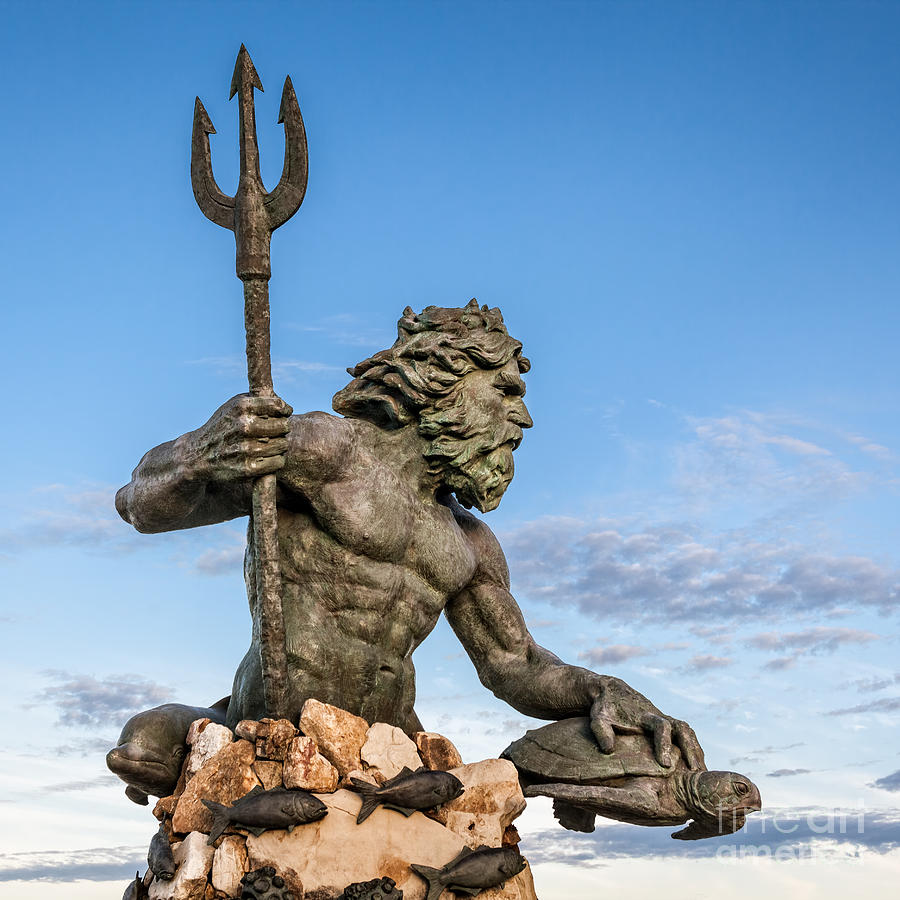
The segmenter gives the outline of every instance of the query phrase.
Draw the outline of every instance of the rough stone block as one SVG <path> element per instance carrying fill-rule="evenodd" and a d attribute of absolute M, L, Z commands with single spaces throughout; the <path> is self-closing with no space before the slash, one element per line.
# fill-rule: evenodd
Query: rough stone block
<path fill-rule="evenodd" d="M 430 770 L 449 770 L 463 765 L 463 760 L 457 749 L 449 739 L 440 734 L 428 732 L 416 732 L 412 736 L 424 765 Z"/>
<path fill-rule="evenodd" d="M 241 720 L 235 728 L 235 735 L 239 738 L 255 743 L 259 726 L 259 722 L 254 720 Z"/>
<path fill-rule="evenodd" d="M 426 883 L 409 869 L 410 861 L 439 868 L 455 857 L 463 847 L 463 841 L 456 835 L 417 812 L 407 818 L 391 810 L 377 809 L 362 825 L 355 825 L 361 802 L 360 796 L 344 789 L 332 794 L 319 796 L 329 806 L 329 814 L 319 821 L 298 827 L 289 834 L 285 831 L 269 831 L 258 837 L 247 837 L 248 858 L 251 869 L 272 865 L 284 877 L 289 888 L 301 897 L 337 897 L 348 884 L 386 876 L 392 878 L 403 892 L 404 900 L 423 900 L 426 893 Z"/>
<path fill-rule="evenodd" d="M 191 740 L 191 731 L 188 736 L 188 743 L 192 746 L 186 764 L 185 773 L 186 780 L 192 778 L 206 762 L 227 746 L 233 741 L 233 733 L 224 726 L 213 723 L 206 719 L 197 721 L 207 723 Z M 199 722 L 195 722 L 191 727 L 192 730 Z"/>
<path fill-rule="evenodd" d="M 248 861 L 244 838 L 237 835 L 226 835 L 219 846 L 215 851 L 212 864 L 211 881 L 213 888 L 231 898 L 239 898 L 241 893 L 241 879 L 248 870 Z"/>
<path fill-rule="evenodd" d="M 260 782 L 253 770 L 255 755 L 253 745 L 243 739 L 230 744 L 209 760 L 190 781 L 178 801 L 172 821 L 173 830 L 179 834 L 196 831 L 209 833 L 213 819 L 212 814 L 201 802 L 202 798 L 230 805 L 247 793 Z"/>
<path fill-rule="evenodd" d="M 467 845 L 474 849 L 483 844 L 493 847 L 501 847 L 506 829 L 521 813 L 526 805 L 515 766 L 509 760 L 490 759 L 455 768 L 451 772 L 463 783 L 465 790 L 461 796 L 445 804 L 428 815 L 465 839 Z"/>
<path fill-rule="evenodd" d="M 315 741 L 321 754 L 336 767 L 341 776 L 346 776 L 350 771 L 363 768 L 360 757 L 360 751 L 365 741 L 369 726 L 366 720 L 349 712 L 314 699 L 309 699 L 304 704 L 300 718 L 300 731 Z"/>
<path fill-rule="evenodd" d="M 297 734 L 297 730 L 289 720 L 285 719 L 274 720 L 270 719 L 262 719 L 258 724 L 256 740 L 256 756 L 271 760 L 283 760 L 289 743 Z"/>
<path fill-rule="evenodd" d="M 400 728 L 383 723 L 376 723 L 368 729 L 365 744 L 361 747 L 360 756 L 368 770 L 377 770 L 386 780 L 395 777 L 405 766 L 414 771 L 423 766 L 415 744 Z"/>
<path fill-rule="evenodd" d="M 267 790 L 283 786 L 283 763 L 276 761 L 257 759 L 253 767 L 256 774 L 263 786 Z"/>
<path fill-rule="evenodd" d="M 300 788 L 314 792 L 332 793 L 337 789 L 339 778 L 338 770 L 322 755 L 318 752 L 316 742 L 308 736 L 299 736 L 291 741 L 285 754 L 283 774 L 284 785 L 288 788 Z"/>

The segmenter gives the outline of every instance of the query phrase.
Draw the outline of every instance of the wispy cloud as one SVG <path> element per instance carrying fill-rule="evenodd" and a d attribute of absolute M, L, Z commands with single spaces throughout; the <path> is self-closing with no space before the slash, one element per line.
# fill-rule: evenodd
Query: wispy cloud
<path fill-rule="evenodd" d="M 18 528 L 0 530 L 0 551 L 18 552 L 27 548 L 66 545 L 82 547 L 94 551 L 118 554 L 131 552 L 138 544 L 137 535 L 117 514 L 114 503 L 115 488 L 108 486 L 94 486 L 81 489 L 52 483 L 35 490 L 28 510 Z"/>
<path fill-rule="evenodd" d="M 892 676 L 883 678 L 873 677 L 858 679 L 844 683 L 840 687 L 854 687 L 859 693 L 865 693 L 876 692 L 900 683 L 900 673 L 896 673 Z"/>
<path fill-rule="evenodd" d="M 900 711 L 900 697 L 884 697 L 869 702 L 849 707 L 842 708 L 830 711 L 826 715 L 835 716 L 866 713 L 871 713 L 893 712 Z"/>
<path fill-rule="evenodd" d="M 734 660 L 732 658 L 707 654 L 698 654 L 691 658 L 681 670 L 690 673 L 702 673 L 717 669 L 724 668 L 733 664 Z"/>
<path fill-rule="evenodd" d="M 878 779 L 874 782 L 871 786 L 892 792 L 900 792 L 900 769 L 891 774 Z"/>
<path fill-rule="evenodd" d="M 305 333 L 311 333 L 336 344 L 370 348 L 370 352 L 375 352 L 391 345 L 396 337 L 396 329 L 390 326 L 382 328 L 372 328 L 370 320 L 347 313 L 337 313 L 312 322 L 296 323 L 287 323 L 286 328 Z M 348 360 L 348 365 L 355 364 L 358 360 Z"/>
<path fill-rule="evenodd" d="M 51 784 L 41 787 L 40 790 L 45 793 L 66 793 L 81 792 L 113 784 L 122 784 L 116 776 L 109 774 L 105 774 L 89 780 L 71 781 Z"/>
<path fill-rule="evenodd" d="M 565 607 L 574 607 L 600 621 L 701 622 L 716 627 L 735 621 L 796 620 L 797 614 L 826 614 L 835 610 L 869 608 L 888 613 L 900 607 L 900 573 L 865 557 L 829 555 L 808 547 L 750 538 L 744 533 L 709 535 L 697 526 L 660 524 L 637 527 L 629 521 L 544 517 L 503 535 L 517 595 Z M 823 650 L 829 643 L 823 631 L 817 636 Z"/>
<path fill-rule="evenodd" d="M 523 850 L 532 863 L 552 862 L 575 865 L 602 865 L 610 859 L 625 858 L 769 858 L 777 861 L 852 858 L 865 851 L 883 855 L 900 847 L 900 809 L 888 809 L 875 812 L 805 808 L 774 811 L 749 816 L 745 828 L 729 837 L 686 842 L 670 839 L 671 829 L 638 827 L 622 824 L 602 824 L 590 835 L 576 835 L 560 830 L 549 830 L 527 835 Z"/>
<path fill-rule="evenodd" d="M 244 554 L 244 546 L 234 546 L 220 549 L 209 549 L 202 553 L 195 561 L 196 568 L 201 574 L 213 576 L 232 573 L 241 570 Z"/>
<path fill-rule="evenodd" d="M 870 482 L 872 476 L 866 471 L 855 467 L 825 445 L 826 436 L 834 441 L 834 435 L 818 434 L 818 440 L 813 440 L 815 427 L 794 417 L 773 415 L 750 410 L 741 410 L 724 417 L 684 417 L 693 437 L 676 448 L 676 483 L 685 496 L 699 502 L 712 500 L 720 504 L 724 498 L 774 498 L 781 504 L 792 504 L 806 498 L 838 498 L 860 490 Z"/>
<path fill-rule="evenodd" d="M 172 696 L 172 689 L 155 683 L 136 675 L 126 674 L 100 679 L 90 676 L 49 669 L 43 674 L 54 683 L 36 695 L 35 703 L 51 705 L 57 709 L 59 724 L 67 726 L 99 727 L 112 725 L 119 726 L 129 717 L 142 710 L 158 705 Z"/>
<path fill-rule="evenodd" d="M 791 777 L 800 775 L 811 774 L 812 770 L 801 768 L 782 768 L 766 773 L 766 777 L 775 778 Z"/>
<path fill-rule="evenodd" d="M 342 371 L 342 367 L 316 361 L 293 359 L 282 359 L 274 358 L 272 362 L 272 371 L 274 380 L 293 382 L 300 375 L 312 375 Z M 205 357 L 187 361 L 187 364 L 207 369 L 217 375 L 230 376 L 246 373 L 247 359 L 239 354 L 221 356 Z"/>
<path fill-rule="evenodd" d="M 146 867 L 146 848 L 121 846 L 112 848 L 97 848 L 81 850 L 51 850 L 36 852 L 0 853 L 0 882 L 28 881 L 33 882 L 68 882 L 76 880 L 104 881 L 133 879 L 135 871 Z"/>
<path fill-rule="evenodd" d="M 839 628 L 819 626 L 796 632 L 786 633 L 766 632 L 751 637 L 746 641 L 747 645 L 757 650 L 783 653 L 787 651 L 788 655 L 779 656 L 765 664 L 764 668 L 777 671 L 791 668 L 803 655 L 817 655 L 834 652 L 842 646 L 850 644 L 863 644 L 878 640 L 879 636 L 871 632 L 849 628 Z"/>
<path fill-rule="evenodd" d="M 751 751 L 746 755 L 735 757 L 729 761 L 731 765 L 737 765 L 748 762 L 758 763 L 762 757 L 769 756 L 786 751 L 805 746 L 805 742 L 796 742 L 785 745 L 779 746 L 769 745 L 763 748 L 756 749 Z"/>
<path fill-rule="evenodd" d="M 639 656 L 644 656 L 651 652 L 649 648 L 638 646 L 618 644 L 614 644 L 604 647 L 597 647 L 578 653 L 578 658 L 595 666 L 620 663 Z"/>

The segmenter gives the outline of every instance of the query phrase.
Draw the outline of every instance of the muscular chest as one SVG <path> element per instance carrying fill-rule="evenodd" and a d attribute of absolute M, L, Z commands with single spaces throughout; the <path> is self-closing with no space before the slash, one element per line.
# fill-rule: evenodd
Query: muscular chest
<path fill-rule="evenodd" d="M 314 515 L 310 525 L 320 531 L 317 543 L 334 546 L 335 564 L 349 575 L 357 567 L 356 562 L 383 564 L 397 569 L 407 582 L 410 577 L 420 579 L 445 600 L 459 592 L 471 579 L 476 563 L 474 551 L 448 508 L 436 503 L 426 503 L 389 471 L 373 469 L 361 477 L 323 486 L 309 501 Z"/>

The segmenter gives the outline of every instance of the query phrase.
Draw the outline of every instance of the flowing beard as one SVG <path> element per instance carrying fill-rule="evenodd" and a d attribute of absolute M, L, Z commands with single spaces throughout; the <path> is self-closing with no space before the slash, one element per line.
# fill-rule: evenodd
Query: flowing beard
<path fill-rule="evenodd" d="M 480 512 L 485 513 L 497 508 L 514 475 L 513 442 L 509 441 L 491 449 L 474 454 L 467 460 L 451 460 L 441 475 L 445 485 L 453 491 L 461 504 L 467 508 L 476 507 Z"/>

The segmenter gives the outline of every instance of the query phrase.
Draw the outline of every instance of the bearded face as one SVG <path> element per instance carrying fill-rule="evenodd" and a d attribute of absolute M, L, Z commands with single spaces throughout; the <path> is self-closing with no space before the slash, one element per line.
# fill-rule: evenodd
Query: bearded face
<path fill-rule="evenodd" d="M 501 369 L 472 372 L 464 377 L 452 395 L 421 414 L 419 430 L 423 436 L 433 438 L 425 452 L 432 472 L 439 475 L 446 487 L 453 491 L 462 505 L 487 512 L 497 507 L 514 474 L 513 451 L 522 440 L 522 427 L 531 427 L 532 421 L 521 398 L 526 390 L 514 358 Z"/>

